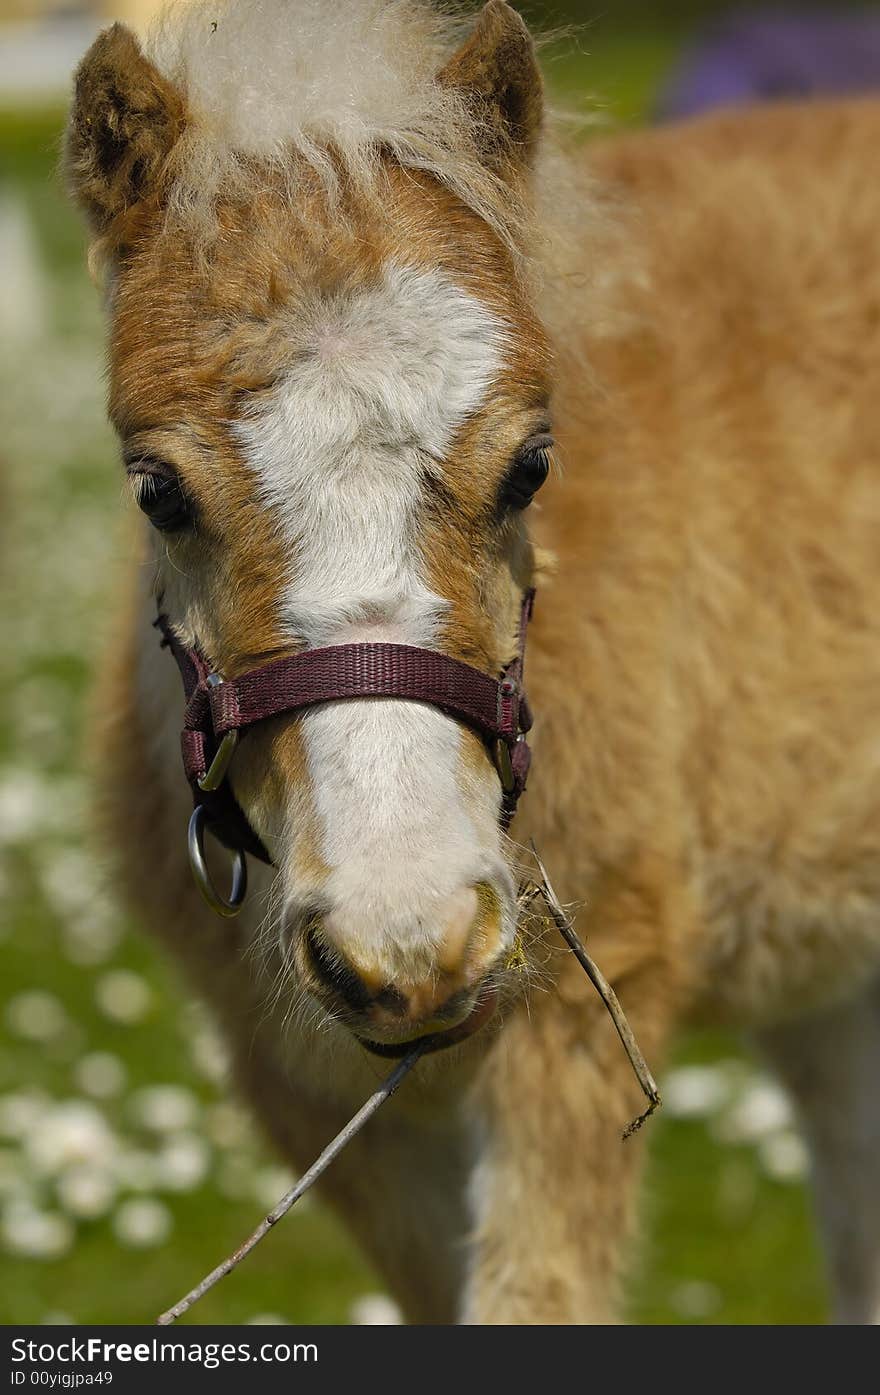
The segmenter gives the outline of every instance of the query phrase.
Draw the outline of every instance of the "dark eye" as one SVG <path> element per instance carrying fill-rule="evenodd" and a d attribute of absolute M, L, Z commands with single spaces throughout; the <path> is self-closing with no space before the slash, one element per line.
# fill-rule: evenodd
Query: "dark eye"
<path fill-rule="evenodd" d="M 550 465 L 549 453 L 553 443 L 551 438 L 545 436 L 526 443 L 515 458 L 502 487 L 500 501 L 502 509 L 522 510 L 527 507 L 548 476 Z"/>
<path fill-rule="evenodd" d="M 192 510 L 177 474 L 151 471 L 134 472 L 135 492 L 138 505 L 154 527 L 163 532 L 177 532 L 188 526 L 192 520 Z"/>

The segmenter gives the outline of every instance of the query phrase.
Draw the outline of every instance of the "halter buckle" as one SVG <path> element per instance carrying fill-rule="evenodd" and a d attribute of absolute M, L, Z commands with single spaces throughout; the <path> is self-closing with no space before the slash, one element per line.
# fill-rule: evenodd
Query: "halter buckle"
<path fill-rule="evenodd" d="M 494 744 L 494 760 L 504 794 L 511 794 L 517 785 L 512 763 L 510 747 L 504 738 L 498 738 Z"/>
<path fill-rule="evenodd" d="M 207 771 L 197 782 L 199 789 L 207 793 L 215 792 L 222 785 L 238 743 L 239 733 L 238 728 L 233 728 L 222 737 L 215 755 Z M 209 687 L 218 688 L 224 681 L 221 675 L 211 672 L 205 681 Z"/>
<path fill-rule="evenodd" d="M 209 793 L 216 791 L 222 784 L 227 774 L 229 766 L 238 743 L 239 733 L 237 729 L 232 729 L 223 736 L 213 759 L 205 775 L 197 780 L 198 787 L 204 792 Z"/>

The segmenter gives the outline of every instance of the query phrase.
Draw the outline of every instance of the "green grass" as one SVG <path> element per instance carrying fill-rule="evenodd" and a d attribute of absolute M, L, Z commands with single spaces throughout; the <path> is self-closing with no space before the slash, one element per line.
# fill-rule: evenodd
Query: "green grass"
<path fill-rule="evenodd" d="M 100 314 L 83 266 L 83 237 L 54 179 L 60 112 L 0 116 L 0 159 L 5 192 L 26 215 L 37 263 L 47 283 L 45 328 L 4 346 L 2 439 L 7 473 L 0 572 L 12 595 L 0 672 L 12 697 L 10 718 L 0 727 L 0 867 L 4 900 L 0 1002 L 0 1095 L 44 1091 L 47 1117 L 58 1102 L 83 1097 L 82 1062 L 90 1053 L 108 1053 L 124 1065 L 128 1082 L 119 1094 L 93 1102 L 120 1148 L 158 1157 L 161 1138 L 131 1114 L 133 1092 L 158 1083 L 177 1083 L 192 1095 L 198 1116 L 188 1133 L 214 1137 L 205 1178 L 179 1193 L 151 1184 L 174 1224 L 169 1242 L 139 1249 L 119 1241 L 111 1208 L 93 1220 L 80 1222 L 54 1258 L 4 1253 L 0 1320 L 24 1324 L 62 1313 L 77 1321 L 148 1322 L 239 1241 L 269 1204 L 248 1182 L 272 1163 L 246 1119 L 228 1114 L 226 1135 L 212 1131 L 224 1090 L 211 1066 L 211 1045 L 168 966 L 111 903 L 87 841 L 87 791 L 82 743 L 88 677 L 108 609 L 106 594 L 119 546 L 115 523 L 119 491 L 112 440 L 100 409 Z M 825 1297 L 803 1185 L 770 1177 L 758 1142 L 720 1142 L 724 1108 L 694 1121 L 661 1115 L 652 1125 L 651 1163 L 646 1187 L 643 1267 L 632 1286 L 631 1313 L 636 1322 L 811 1323 L 824 1319 Z M 380 1287 L 339 1227 L 317 1202 L 295 1213 L 197 1312 L 201 1322 L 242 1321 L 267 1311 L 298 1322 L 345 1322 L 353 1300 Z M 670 40 L 595 37 L 594 52 L 552 61 L 553 82 L 561 93 L 603 93 L 601 105 L 615 120 L 637 120 L 676 50 Z M 43 1174 L 12 1137 L 0 1141 L 0 1206 L 30 1191 L 38 1209 L 64 1216 L 57 1175 Z M 100 984 L 120 969 L 135 975 L 150 999 L 130 1023 L 112 1019 L 100 1005 Z M 23 1039 L 14 1006 L 36 989 L 63 1007 L 64 1024 L 38 1041 Z M 686 1043 L 679 1063 L 736 1059 L 737 1047 L 725 1039 L 704 1036 Z M 114 1205 L 135 1195 L 129 1176 Z"/>
<path fill-rule="evenodd" d="M 566 103 L 574 103 L 600 118 L 600 127 L 637 123 L 651 108 L 660 78 L 672 68 L 678 53 L 678 46 L 674 38 L 640 34 L 626 37 L 612 33 L 603 33 L 601 24 L 581 32 L 574 43 L 566 42 L 552 48 L 544 59 L 554 95 Z"/>

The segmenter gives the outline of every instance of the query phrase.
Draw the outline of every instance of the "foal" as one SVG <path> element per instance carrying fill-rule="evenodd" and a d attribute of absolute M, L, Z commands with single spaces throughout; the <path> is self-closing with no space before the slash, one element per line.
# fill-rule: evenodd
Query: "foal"
<path fill-rule="evenodd" d="M 528 30 L 509 5 L 491 0 L 465 31 L 418 0 L 271 0 L 186 6 L 145 52 L 121 25 L 102 34 L 81 64 L 68 137 L 68 170 L 107 280 L 111 408 L 134 501 L 147 516 L 105 688 L 104 794 L 131 895 L 224 1026 L 239 1086 L 284 1156 L 303 1168 L 371 1090 L 387 1056 L 428 1033 L 436 1051 L 327 1177 L 326 1190 L 413 1322 L 573 1323 L 613 1321 L 635 1208 L 642 1139 L 620 1140 L 641 1099 L 612 1026 L 577 964 L 516 913 L 516 883 L 532 836 L 625 1009 L 655 1070 L 678 1024 L 702 1014 L 756 1031 L 796 1095 L 812 1145 L 840 1316 L 857 1322 L 880 1318 L 879 1107 L 873 1072 L 880 1061 L 880 791 L 876 715 L 880 695 L 878 445 L 880 294 L 872 170 L 880 119 L 875 104 L 757 112 L 556 152 L 545 138 L 541 78 Z M 192 804 L 180 769 L 181 680 L 153 625 L 159 606 L 175 652 L 193 646 L 226 681 L 279 659 L 340 646 L 403 645 L 456 659 L 495 682 L 517 658 L 524 597 L 539 587 L 525 673 L 534 716 L 531 782 L 509 839 L 502 829 L 504 752 L 441 704 L 387 695 L 325 701 L 255 723 L 225 768 L 226 839 L 253 847 L 250 896 L 238 918 L 217 918 L 201 902 L 189 874 L 184 835 Z M 552 429 L 564 467 L 529 508 L 549 468 Z"/>

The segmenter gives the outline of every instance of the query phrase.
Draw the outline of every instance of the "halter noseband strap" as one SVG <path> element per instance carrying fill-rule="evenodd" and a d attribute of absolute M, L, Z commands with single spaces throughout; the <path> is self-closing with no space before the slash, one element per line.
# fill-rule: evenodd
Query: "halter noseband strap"
<path fill-rule="evenodd" d="M 195 810 L 190 827 L 190 851 L 197 882 L 211 905 L 225 915 L 238 911 L 245 892 L 244 851 L 271 865 L 271 858 L 236 801 L 226 774 L 239 735 L 252 725 L 322 703 L 365 698 L 392 698 L 428 703 L 476 731 L 491 747 L 503 788 L 501 824 L 508 828 L 526 784 L 531 755 L 525 737 L 531 726 L 531 714 L 522 688 L 526 631 L 533 610 L 534 590 L 527 591 L 522 602 L 517 655 L 498 679 L 437 651 L 397 644 L 362 643 L 311 649 L 270 663 L 229 681 L 214 673 L 198 648 L 182 645 L 162 612 L 154 623 L 178 664 L 187 701 L 181 742 L 185 774 L 193 790 Z M 213 889 L 204 866 L 202 839 L 206 823 L 219 841 L 239 855 L 236 870 L 237 895 L 225 902 Z"/>

